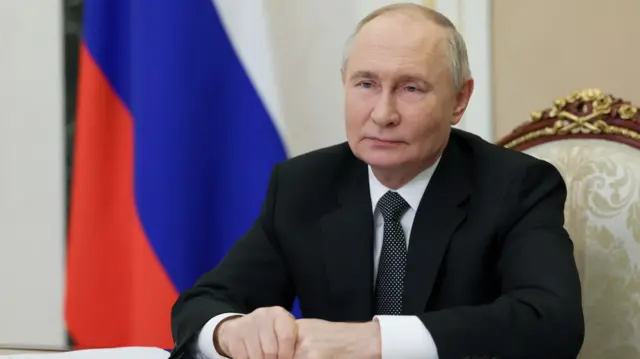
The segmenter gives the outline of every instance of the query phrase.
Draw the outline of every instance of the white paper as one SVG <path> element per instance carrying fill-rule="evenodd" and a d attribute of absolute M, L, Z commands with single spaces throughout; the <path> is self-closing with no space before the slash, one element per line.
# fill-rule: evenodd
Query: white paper
<path fill-rule="evenodd" d="M 1 359 L 4 359 L 84 359 L 162 359 L 166 359 L 169 357 L 170 353 L 163 349 L 148 347 L 125 347 L 121 348 L 80 350 L 61 353 L 31 354 L 8 355 Z"/>

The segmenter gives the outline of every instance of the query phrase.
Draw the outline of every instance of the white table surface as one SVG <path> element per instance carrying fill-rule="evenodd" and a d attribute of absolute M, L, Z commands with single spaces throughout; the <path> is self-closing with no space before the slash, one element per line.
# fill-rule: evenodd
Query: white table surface
<path fill-rule="evenodd" d="M 101 349 L 80 350 L 61 353 L 49 353 L 27 354 L 16 354 L 0 356 L 3 359 L 66 359 L 111 359 L 115 358 L 120 359 L 167 359 L 170 353 L 163 349 L 148 347 L 123 347 L 125 348 Z"/>

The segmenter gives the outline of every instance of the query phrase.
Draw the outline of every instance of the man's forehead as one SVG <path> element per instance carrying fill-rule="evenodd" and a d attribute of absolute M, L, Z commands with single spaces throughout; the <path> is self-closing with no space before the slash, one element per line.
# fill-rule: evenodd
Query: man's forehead
<path fill-rule="evenodd" d="M 363 51 L 369 52 L 384 51 L 407 52 L 415 51 L 422 53 L 429 53 L 434 54 L 440 51 L 443 40 L 446 36 L 446 30 L 434 23 L 422 17 L 408 16 L 402 13 L 396 14 L 386 14 L 374 19 L 365 25 L 354 38 L 352 52 Z"/>

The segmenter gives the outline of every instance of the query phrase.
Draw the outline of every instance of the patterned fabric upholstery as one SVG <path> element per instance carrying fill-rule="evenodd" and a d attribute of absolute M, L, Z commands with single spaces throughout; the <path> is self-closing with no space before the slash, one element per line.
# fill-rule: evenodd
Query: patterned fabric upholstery
<path fill-rule="evenodd" d="M 597 90 L 585 90 L 556 101 L 551 109 L 534 113 L 530 122 L 521 126 L 498 143 L 546 160 L 556 166 L 567 184 L 568 194 L 565 209 L 565 226 L 575 243 L 575 256 L 581 278 L 586 329 L 585 340 L 579 359 L 599 359 L 603 358 L 632 359 L 640 358 L 640 116 L 636 108 Z M 598 109 L 598 101 L 609 104 Z M 561 131 L 568 126 L 574 126 L 565 131 Z"/>
<path fill-rule="evenodd" d="M 586 327 L 585 340 L 580 358 L 589 359 L 611 358 L 622 359 L 640 358 L 640 151 L 625 145 L 603 140 L 585 139 L 574 139 L 547 143 L 532 147 L 525 152 L 554 164 L 562 174 L 569 190 L 565 210 L 565 225 L 575 243 L 575 255 L 581 278 Z"/>

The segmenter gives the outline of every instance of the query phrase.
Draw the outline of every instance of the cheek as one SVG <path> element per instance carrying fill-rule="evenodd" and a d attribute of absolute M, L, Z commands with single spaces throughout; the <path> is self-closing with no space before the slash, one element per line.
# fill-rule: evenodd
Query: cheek
<path fill-rule="evenodd" d="M 360 127 L 366 123 L 370 116 L 372 109 L 371 105 L 371 101 L 364 99 L 360 96 L 354 95 L 356 96 L 347 96 L 345 103 L 345 115 L 348 127 Z"/>
<path fill-rule="evenodd" d="M 405 126 L 403 130 L 409 138 L 412 143 L 422 146 L 429 146 L 438 142 L 437 139 L 444 136 L 443 133 L 446 133 L 446 129 L 449 125 L 438 106 L 407 106 L 404 108 L 400 109 L 401 115 Z"/>
<path fill-rule="evenodd" d="M 424 137 L 425 133 L 429 133 L 439 127 L 439 124 L 443 122 L 442 116 L 438 113 L 436 108 L 429 106 L 424 106 L 415 105 L 411 106 L 403 106 L 403 108 L 399 109 L 400 114 L 405 125 L 405 130 L 409 132 L 414 137 Z"/>

